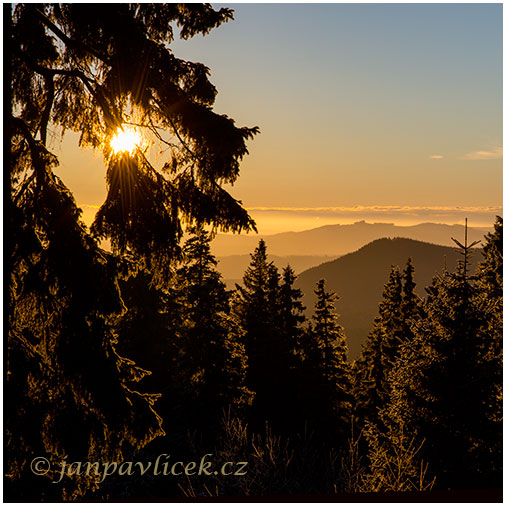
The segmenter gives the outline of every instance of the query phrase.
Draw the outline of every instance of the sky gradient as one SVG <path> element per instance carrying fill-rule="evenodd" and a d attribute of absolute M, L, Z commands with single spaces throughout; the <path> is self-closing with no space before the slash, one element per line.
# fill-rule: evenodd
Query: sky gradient
<path fill-rule="evenodd" d="M 239 126 L 260 126 L 261 133 L 249 143 L 250 155 L 243 160 L 239 181 L 230 190 L 234 197 L 242 200 L 265 233 L 309 228 L 329 223 L 347 223 L 356 218 L 406 224 L 427 221 L 458 222 L 468 215 L 475 226 L 491 223 L 502 205 L 502 4 L 225 4 L 235 9 L 235 19 L 205 36 L 172 44 L 175 56 L 206 64 L 211 70 L 211 80 L 219 91 L 215 109 L 234 118 Z M 87 217 L 105 198 L 104 169 L 101 154 L 76 154 L 75 137 L 70 137 L 61 144 L 61 176 L 74 192 Z"/>

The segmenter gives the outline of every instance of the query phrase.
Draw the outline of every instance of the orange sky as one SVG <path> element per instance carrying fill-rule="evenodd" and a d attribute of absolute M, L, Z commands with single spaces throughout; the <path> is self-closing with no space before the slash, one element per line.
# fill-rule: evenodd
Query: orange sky
<path fill-rule="evenodd" d="M 249 143 L 250 153 L 242 162 L 240 179 L 229 192 L 244 202 L 264 233 L 305 229 L 329 223 L 350 223 L 361 219 L 406 224 L 432 221 L 448 223 L 462 222 L 466 215 L 475 226 L 490 224 L 502 205 L 502 6 L 498 4 L 235 4 L 235 21 L 225 24 L 207 36 L 173 43 L 175 55 L 204 63 L 211 68 L 211 79 L 219 91 L 215 109 L 234 118 L 239 126 L 259 126 L 262 133 Z M 101 154 L 78 149 L 76 137 L 70 134 L 61 145 L 52 143 L 62 165 L 57 171 L 74 193 L 88 223 L 105 197 L 105 170 Z"/>

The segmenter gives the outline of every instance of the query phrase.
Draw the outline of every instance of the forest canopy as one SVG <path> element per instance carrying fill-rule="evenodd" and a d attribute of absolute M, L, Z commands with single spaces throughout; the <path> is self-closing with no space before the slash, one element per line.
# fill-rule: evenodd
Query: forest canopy
<path fill-rule="evenodd" d="M 209 31 L 234 18 L 230 8 L 215 9 L 206 4 L 18 4 L 5 7 L 9 53 L 5 64 L 11 79 L 11 107 L 6 119 L 6 131 L 10 146 L 8 169 L 10 189 L 7 203 L 7 260 L 10 274 L 7 402 L 10 407 L 6 423 L 9 451 L 7 475 L 18 480 L 26 473 L 28 454 L 47 453 L 51 462 L 65 455 L 86 459 L 120 459 L 124 452 L 139 448 L 163 432 L 159 415 L 152 409 L 158 394 L 141 394 L 134 384 L 149 373 L 116 353 L 117 335 L 115 322 L 126 310 L 118 285 L 119 278 L 144 267 L 157 285 L 171 277 L 174 261 L 181 256 L 180 240 L 186 227 L 205 225 L 226 231 L 255 230 L 255 224 L 243 207 L 221 185 L 237 180 L 240 161 L 247 153 L 246 141 L 259 132 L 257 127 L 238 127 L 230 117 L 212 111 L 217 91 L 209 80 L 210 70 L 203 64 L 180 60 L 169 47 L 177 33 L 183 40 Z M 53 130 L 78 132 L 80 145 L 103 150 L 108 194 L 88 232 L 71 192 L 54 172 L 59 160 L 48 148 L 48 133 Z M 110 140 L 133 125 L 165 144 L 169 153 L 161 171 L 155 169 L 140 146 L 133 152 L 111 150 Z M 70 495 L 94 488 L 93 479 L 83 477 L 75 482 Z M 98 239 L 109 238 L 113 252 L 100 249 Z"/>
<path fill-rule="evenodd" d="M 63 133 L 68 129 L 79 133 L 81 147 L 89 145 L 102 150 L 106 159 L 108 194 L 92 225 L 93 237 L 110 239 L 115 250 L 122 253 L 130 252 L 140 258 L 149 266 L 164 268 L 168 251 L 176 254 L 184 224 L 207 224 L 220 229 L 237 231 L 254 229 L 254 223 L 240 203 L 221 187 L 223 183 L 233 183 L 238 177 L 240 161 L 247 152 L 246 141 L 258 133 L 258 128 L 237 127 L 231 118 L 215 113 L 212 108 L 217 91 L 209 80 L 210 70 L 203 64 L 181 60 L 173 54 L 170 45 L 177 31 L 182 39 L 204 34 L 233 18 L 232 10 L 225 8 L 216 11 L 207 4 L 17 4 L 12 11 L 11 56 L 13 115 L 10 125 L 13 141 L 13 190 L 19 197 L 30 188 L 30 184 L 42 184 L 45 174 L 57 160 L 47 150 L 48 129 L 59 127 Z M 156 171 L 140 147 L 133 156 L 111 150 L 110 141 L 115 134 L 134 125 L 168 148 L 162 171 Z M 26 159 L 32 157 L 33 180 L 28 183 L 20 177 L 27 170 Z"/>
<path fill-rule="evenodd" d="M 502 485 L 502 411 L 503 223 L 500 217 L 483 240 L 483 256 L 475 272 L 470 267 L 475 244 L 461 238 L 453 239 L 462 257 L 455 270 L 438 272 L 424 292 L 416 287 L 416 265 L 412 259 L 391 267 L 377 312 L 358 360 L 349 361 L 347 337 L 336 308 L 340 296 L 321 278 L 314 287 L 315 307 L 305 308 L 294 270 L 288 265 L 280 272 L 269 258 L 267 242 L 260 240 L 243 275 L 234 288 L 226 287 L 210 245 L 216 230 L 238 232 L 256 229 L 244 206 L 222 187 L 238 180 L 240 163 L 259 128 L 236 126 L 233 119 L 212 110 L 217 93 L 206 65 L 178 59 L 171 50 L 173 39 L 203 35 L 233 19 L 233 11 L 204 4 L 17 4 L 6 7 L 11 108 L 6 114 L 9 190 L 6 202 L 6 258 L 8 277 L 8 330 L 4 412 L 6 496 L 13 501 L 109 500 L 158 499 L 170 497 L 261 496 L 276 494 L 345 494 L 468 490 L 497 491 Z M 79 133 L 79 144 L 103 151 L 107 194 L 89 230 L 73 195 L 54 171 L 59 161 L 48 145 L 50 131 Z M 195 462 L 209 454 L 219 463 L 242 463 L 248 472 L 235 476 L 114 476 L 66 471 L 62 463 L 152 462 L 169 453 L 180 462 Z M 140 137 L 159 141 L 167 151 L 162 168 L 155 168 Z M 41 457 L 48 465 L 45 473 L 34 473 L 33 461 Z M 102 239 L 110 240 L 111 250 L 101 248 Z"/>

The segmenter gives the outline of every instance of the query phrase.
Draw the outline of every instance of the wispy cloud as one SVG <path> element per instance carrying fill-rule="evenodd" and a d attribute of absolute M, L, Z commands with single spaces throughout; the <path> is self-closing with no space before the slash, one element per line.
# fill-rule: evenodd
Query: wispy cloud
<path fill-rule="evenodd" d="M 442 159 L 445 157 L 442 155 L 431 155 L 430 158 L 433 159 Z"/>
<path fill-rule="evenodd" d="M 269 211 L 292 212 L 349 212 L 353 213 L 358 212 L 398 212 L 421 211 L 445 211 L 493 212 L 502 211 L 502 207 L 496 206 L 401 206 L 397 205 L 383 206 L 372 206 L 359 205 L 355 206 L 342 206 L 320 207 L 282 207 L 274 206 L 270 207 L 266 206 L 247 206 L 248 211 Z"/>
<path fill-rule="evenodd" d="M 489 151 L 482 150 L 484 151 L 474 151 L 466 154 L 460 158 L 466 160 L 486 160 L 501 159 L 503 155 L 503 147 L 497 147 Z"/>
<path fill-rule="evenodd" d="M 306 230 L 322 226 L 339 224 L 344 225 L 364 221 L 368 223 L 393 223 L 399 226 L 405 226 L 423 223 L 463 224 L 466 217 L 470 220 L 472 226 L 489 228 L 494 221 L 496 215 L 502 215 L 502 206 L 422 206 L 398 205 L 372 206 L 359 205 L 355 206 L 307 207 L 299 206 L 290 207 L 264 206 L 246 206 L 256 222 L 262 234 Z"/>

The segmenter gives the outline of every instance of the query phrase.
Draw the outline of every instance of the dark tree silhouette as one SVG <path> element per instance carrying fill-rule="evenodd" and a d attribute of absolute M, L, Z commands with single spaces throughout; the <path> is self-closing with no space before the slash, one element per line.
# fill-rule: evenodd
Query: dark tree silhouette
<path fill-rule="evenodd" d="M 98 237 L 109 237 L 116 250 L 134 252 L 150 266 L 166 267 L 167 251 L 176 248 L 182 232 L 181 215 L 190 221 L 215 225 L 227 230 L 251 229 L 255 226 L 244 209 L 218 184 L 237 180 L 240 159 L 247 153 L 245 141 L 257 132 L 258 128 L 237 128 L 231 118 L 213 113 L 212 107 L 217 91 L 208 79 L 209 69 L 202 64 L 184 61 L 175 57 L 166 45 L 174 38 L 173 26 L 178 23 L 182 39 L 207 32 L 232 18 L 232 11 L 224 8 L 215 12 L 209 5 L 79 4 L 19 5 L 14 9 L 12 40 L 13 97 L 18 118 L 10 123 L 18 140 L 25 139 L 17 155 L 22 156 L 27 137 L 45 146 L 49 126 L 54 125 L 80 132 L 80 144 L 103 148 L 108 160 L 107 178 L 109 191 L 105 202 L 97 214 L 93 230 Z M 139 124 L 165 143 L 170 151 L 169 159 L 161 172 L 156 171 L 140 150 L 133 156 L 112 153 L 108 141 L 115 132 L 131 123 Z M 169 131 L 169 138 L 162 138 L 160 131 Z"/>
<path fill-rule="evenodd" d="M 231 414 L 236 414 L 245 406 L 251 403 L 253 395 L 245 386 L 247 363 L 243 342 L 243 332 L 237 320 L 230 310 L 229 295 L 219 273 L 216 269 L 217 262 L 210 251 L 210 235 L 200 228 L 187 240 L 183 250 L 185 259 L 183 265 L 178 269 L 175 289 L 183 318 L 178 333 L 182 354 L 180 366 L 183 370 L 183 384 L 188 398 L 193 398 L 196 412 L 193 419 L 195 425 L 204 424 L 208 429 L 219 422 L 224 411 L 232 408 Z M 185 422 L 190 426 L 192 419 Z"/>
<path fill-rule="evenodd" d="M 361 355 L 355 364 L 354 384 L 354 392 L 356 400 L 356 414 L 360 421 L 367 419 L 378 423 L 378 411 L 384 407 L 389 398 L 389 375 L 399 354 L 402 344 L 411 341 L 413 337 L 411 326 L 420 315 L 421 301 L 414 291 L 416 285 L 414 281 L 414 266 L 409 258 L 406 267 L 402 275 L 398 267 L 392 267 L 388 280 L 384 287 L 383 298 L 379 305 L 379 315 L 375 319 L 373 328 L 370 333 Z"/>
<path fill-rule="evenodd" d="M 498 328 L 494 324 L 494 304 L 490 302 L 490 293 L 480 288 L 475 276 L 468 272 L 470 248 L 466 240 L 463 245 L 457 241 L 463 256 L 455 272 L 436 277 L 428 289 L 428 295 L 424 305 L 424 315 L 413 327 L 414 339 L 402 346 L 398 360 L 390 378 L 391 399 L 383 414 L 385 424 L 401 425 L 420 442 L 424 441 L 420 454 L 430 466 L 437 479 L 436 486 L 445 488 L 496 487 L 500 485 L 501 461 L 501 379 L 502 355 L 498 346 Z"/>
<path fill-rule="evenodd" d="M 334 304 L 337 299 L 335 292 L 326 290 L 324 279 L 318 281 L 315 293 L 317 298 L 312 323 L 309 327 L 303 342 L 303 350 L 304 360 L 303 367 L 307 380 L 304 403 L 311 407 L 309 416 L 315 423 L 317 427 L 329 430 L 332 424 L 334 431 L 341 435 L 346 430 L 350 420 L 352 404 L 351 389 L 351 374 L 350 365 L 347 361 L 347 355 L 348 349 L 343 327 L 338 323 L 338 318 Z"/>
<path fill-rule="evenodd" d="M 300 364 L 300 352 L 301 342 L 304 331 L 302 326 L 306 320 L 304 313 L 305 307 L 301 301 L 303 295 L 301 290 L 293 287 L 297 276 L 289 264 L 283 271 L 282 280 L 279 291 L 279 326 L 283 335 L 282 338 L 285 343 L 284 348 L 287 354 L 286 360 L 289 364 L 289 367 L 296 367 L 296 364 Z"/>
<path fill-rule="evenodd" d="M 494 227 L 494 232 L 490 233 L 485 236 L 485 243 L 483 249 L 483 259 L 479 267 L 479 282 L 484 289 L 489 293 L 491 297 L 498 299 L 503 297 L 503 219 L 497 215 Z"/>
<path fill-rule="evenodd" d="M 244 340 L 248 359 L 247 385 L 255 394 L 252 417 L 255 424 L 262 429 L 266 420 L 275 424 L 276 428 L 284 430 L 294 421 L 296 387 L 294 376 L 297 342 L 300 332 L 301 313 L 300 294 L 293 286 L 294 276 L 292 269 L 285 269 L 282 282 L 277 268 L 268 260 L 265 242 L 261 239 L 251 258 L 251 262 L 243 277 L 243 286 L 238 285 L 235 300 L 235 311 L 245 332 Z"/>
<path fill-rule="evenodd" d="M 240 160 L 247 152 L 246 143 L 259 129 L 238 127 L 231 118 L 212 111 L 216 90 L 208 79 L 209 71 L 204 65 L 180 60 L 168 49 L 177 23 L 182 39 L 207 32 L 232 18 L 229 8 L 216 11 L 206 4 L 15 4 L 6 27 L 11 51 L 6 63 L 11 75 L 11 109 L 5 121 L 10 145 L 9 175 L 10 189 L 6 204 L 8 242 L 6 252 L 10 274 L 8 359 L 6 391 L 7 473 L 18 497 L 41 497 L 51 476 L 35 479 L 26 466 L 35 455 L 47 456 L 55 469 L 64 456 L 80 461 L 119 461 L 162 433 L 159 418 L 151 408 L 156 396 L 139 393 L 132 384 L 146 373 L 116 352 L 114 328 L 124 309 L 117 282 L 119 276 L 131 272 L 133 259 L 150 271 L 159 282 L 168 277 L 172 260 L 178 256 L 184 221 L 234 231 L 253 229 L 254 224 L 243 207 L 220 186 L 237 180 Z M 94 221 L 91 236 L 82 222 L 72 194 L 52 171 L 59 161 L 47 148 L 49 129 L 72 130 L 80 134 L 80 144 L 102 149 L 106 158 L 108 194 Z M 154 169 L 142 151 L 113 153 L 109 143 L 113 134 L 135 122 L 167 146 L 171 153 L 161 172 Z M 97 478 L 83 475 L 65 481 L 64 490 L 51 484 L 49 497 L 77 497 L 95 488 Z M 109 238 L 116 256 L 99 248 L 96 238 Z"/>
<path fill-rule="evenodd" d="M 273 387 L 276 383 L 279 372 L 277 368 L 278 355 L 275 351 L 277 322 L 276 317 L 277 298 L 279 285 L 279 275 L 273 263 L 268 260 L 265 242 L 261 240 L 251 257 L 251 261 L 243 277 L 243 286 L 237 285 L 236 298 L 234 304 L 234 310 L 245 332 L 244 339 L 248 361 L 247 385 L 255 394 L 254 404 L 255 412 L 263 419 L 272 419 L 272 411 L 275 406 L 275 397 Z"/>
<path fill-rule="evenodd" d="M 135 274 L 126 279 L 119 279 L 122 300 L 126 308 L 126 312 L 117 317 L 115 323 L 118 343 L 116 347 L 120 355 L 128 357 L 144 369 L 148 370 L 152 373 L 143 380 L 142 386 L 152 392 L 167 392 L 175 380 L 180 354 L 180 344 L 177 339 L 177 330 L 181 324 L 183 313 L 179 304 L 171 289 L 164 289 L 154 286 L 151 274 L 140 270 Z"/>

